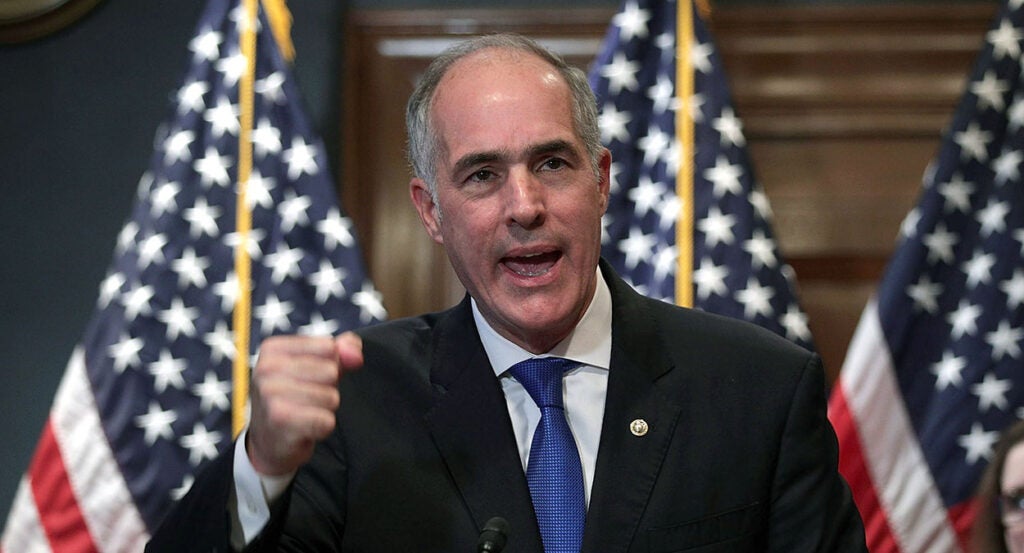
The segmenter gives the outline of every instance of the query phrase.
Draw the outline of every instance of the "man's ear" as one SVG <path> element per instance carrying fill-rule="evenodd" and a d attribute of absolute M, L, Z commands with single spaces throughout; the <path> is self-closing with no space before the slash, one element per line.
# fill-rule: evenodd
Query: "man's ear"
<path fill-rule="evenodd" d="M 412 201 L 429 236 L 438 244 L 443 244 L 443 239 L 440 228 L 440 221 L 438 208 L 428 187 L 426 182 L 417 177 L 410 180 L 410 194 Z"/>

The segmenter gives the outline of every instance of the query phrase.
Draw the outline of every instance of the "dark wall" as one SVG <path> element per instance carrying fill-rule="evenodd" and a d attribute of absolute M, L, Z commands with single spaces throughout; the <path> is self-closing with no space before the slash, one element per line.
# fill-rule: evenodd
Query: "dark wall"
<path fill-rule="evenodd" d="M 0 281 L 0 441 L 0 526 L 5 521 L 20 478 L 27 467 L 64 368 L 92 313 L 99 283 L 105 275 L 117 233 L 128 214 L 136 187 L 149 159 L 153 137 L 188 62 L 187 46 L 204 0 L 176 0 L 170 1 L 104 0 L 86 18 L 56 35 L 14 46 L 0 46 Z M 550 1 L 438 1 L 303 0 L 289 3 L 294 17 L 293 36 L 298 54 L 295 68 L 308 112 L 336 159 L 338 150 L 339 86 L 343 15 L 346 9 L 498 5 L 524 7 L 550 5 Z M 568 4 L 615 6 L 619 0 L 576 0 Z"/>

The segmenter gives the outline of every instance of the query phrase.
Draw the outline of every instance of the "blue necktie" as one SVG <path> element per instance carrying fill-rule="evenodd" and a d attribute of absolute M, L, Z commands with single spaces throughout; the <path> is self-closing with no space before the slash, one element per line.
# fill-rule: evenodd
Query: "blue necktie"
<path fill-rule="evenodd" d="M 565 415 L 562 397 L 562 379 L 564 372 L 580 364 L 566 359 L 549 357 L 529 359 L 510 367 L 511 374 L 522 384 L 541 411 L 541 419 L 533 437 L 526 474 L 542 538 L 545 553 L 580 553 L 585 519 L 584 482 L 579 454 Z"/>

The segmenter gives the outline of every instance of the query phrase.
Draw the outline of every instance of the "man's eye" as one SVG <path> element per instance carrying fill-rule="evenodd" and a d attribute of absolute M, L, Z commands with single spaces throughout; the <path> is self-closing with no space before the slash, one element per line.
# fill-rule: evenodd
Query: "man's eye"
<path fill-rule="evenodd" d="M 558 158 L 552 158 L 545 161 L 542 165 L 541 170 L 557 170 L 562 168 L 566 166 L 565 160 Z"/>
<path fill-rule="evenodd" d="M 488 170 L 480 170 L 473 173 L 470 177 L 470 181 L 481 182 L 490 180 L 494 177 L 494 173 Z"/>

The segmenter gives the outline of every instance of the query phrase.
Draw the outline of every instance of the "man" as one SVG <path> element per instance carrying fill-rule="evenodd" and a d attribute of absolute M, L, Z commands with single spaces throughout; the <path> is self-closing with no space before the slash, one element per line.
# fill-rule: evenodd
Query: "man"
<path fill-rule="evenodd" d="M 599 259 L 601 223 L 609 192 L 610 153 L 600 145 L 595 106 L 584 75 L 529 40 L 499 34 L 460 44 L 434 61 L 410 101 L 407 116 L 412 165 L 411 197 L 428 234 L 444 247 L 469 296 L 446 312 L 383 324 L 336 338 L 277 337 L 264 342 L 254 374 L 251 426 L 232 454 L 213 463 L 156 533 L 148 551 L 220 551 L 232 544 L 256 551 L 474 551 L 478 535 L 490 517 L 501 516 L 510 524 L 507 552 L 570 551 L 863 551 L 863 528 L 848 491 L 836 469 L 836 442 L 825 415 L 823 374 L 817 357 L 752 325 L 675 307 L 638 296 Z M 572 368 L 559 380 L 554 416 L 547 400 L 534 399 L 535 388 L 520 361 L 551 356 L 570 359 Z M 545 441 L 571 432 L 569 457 L 547 458 Z M 536 477 L 530 466 L 553 466 L 553 478 Z"/>

